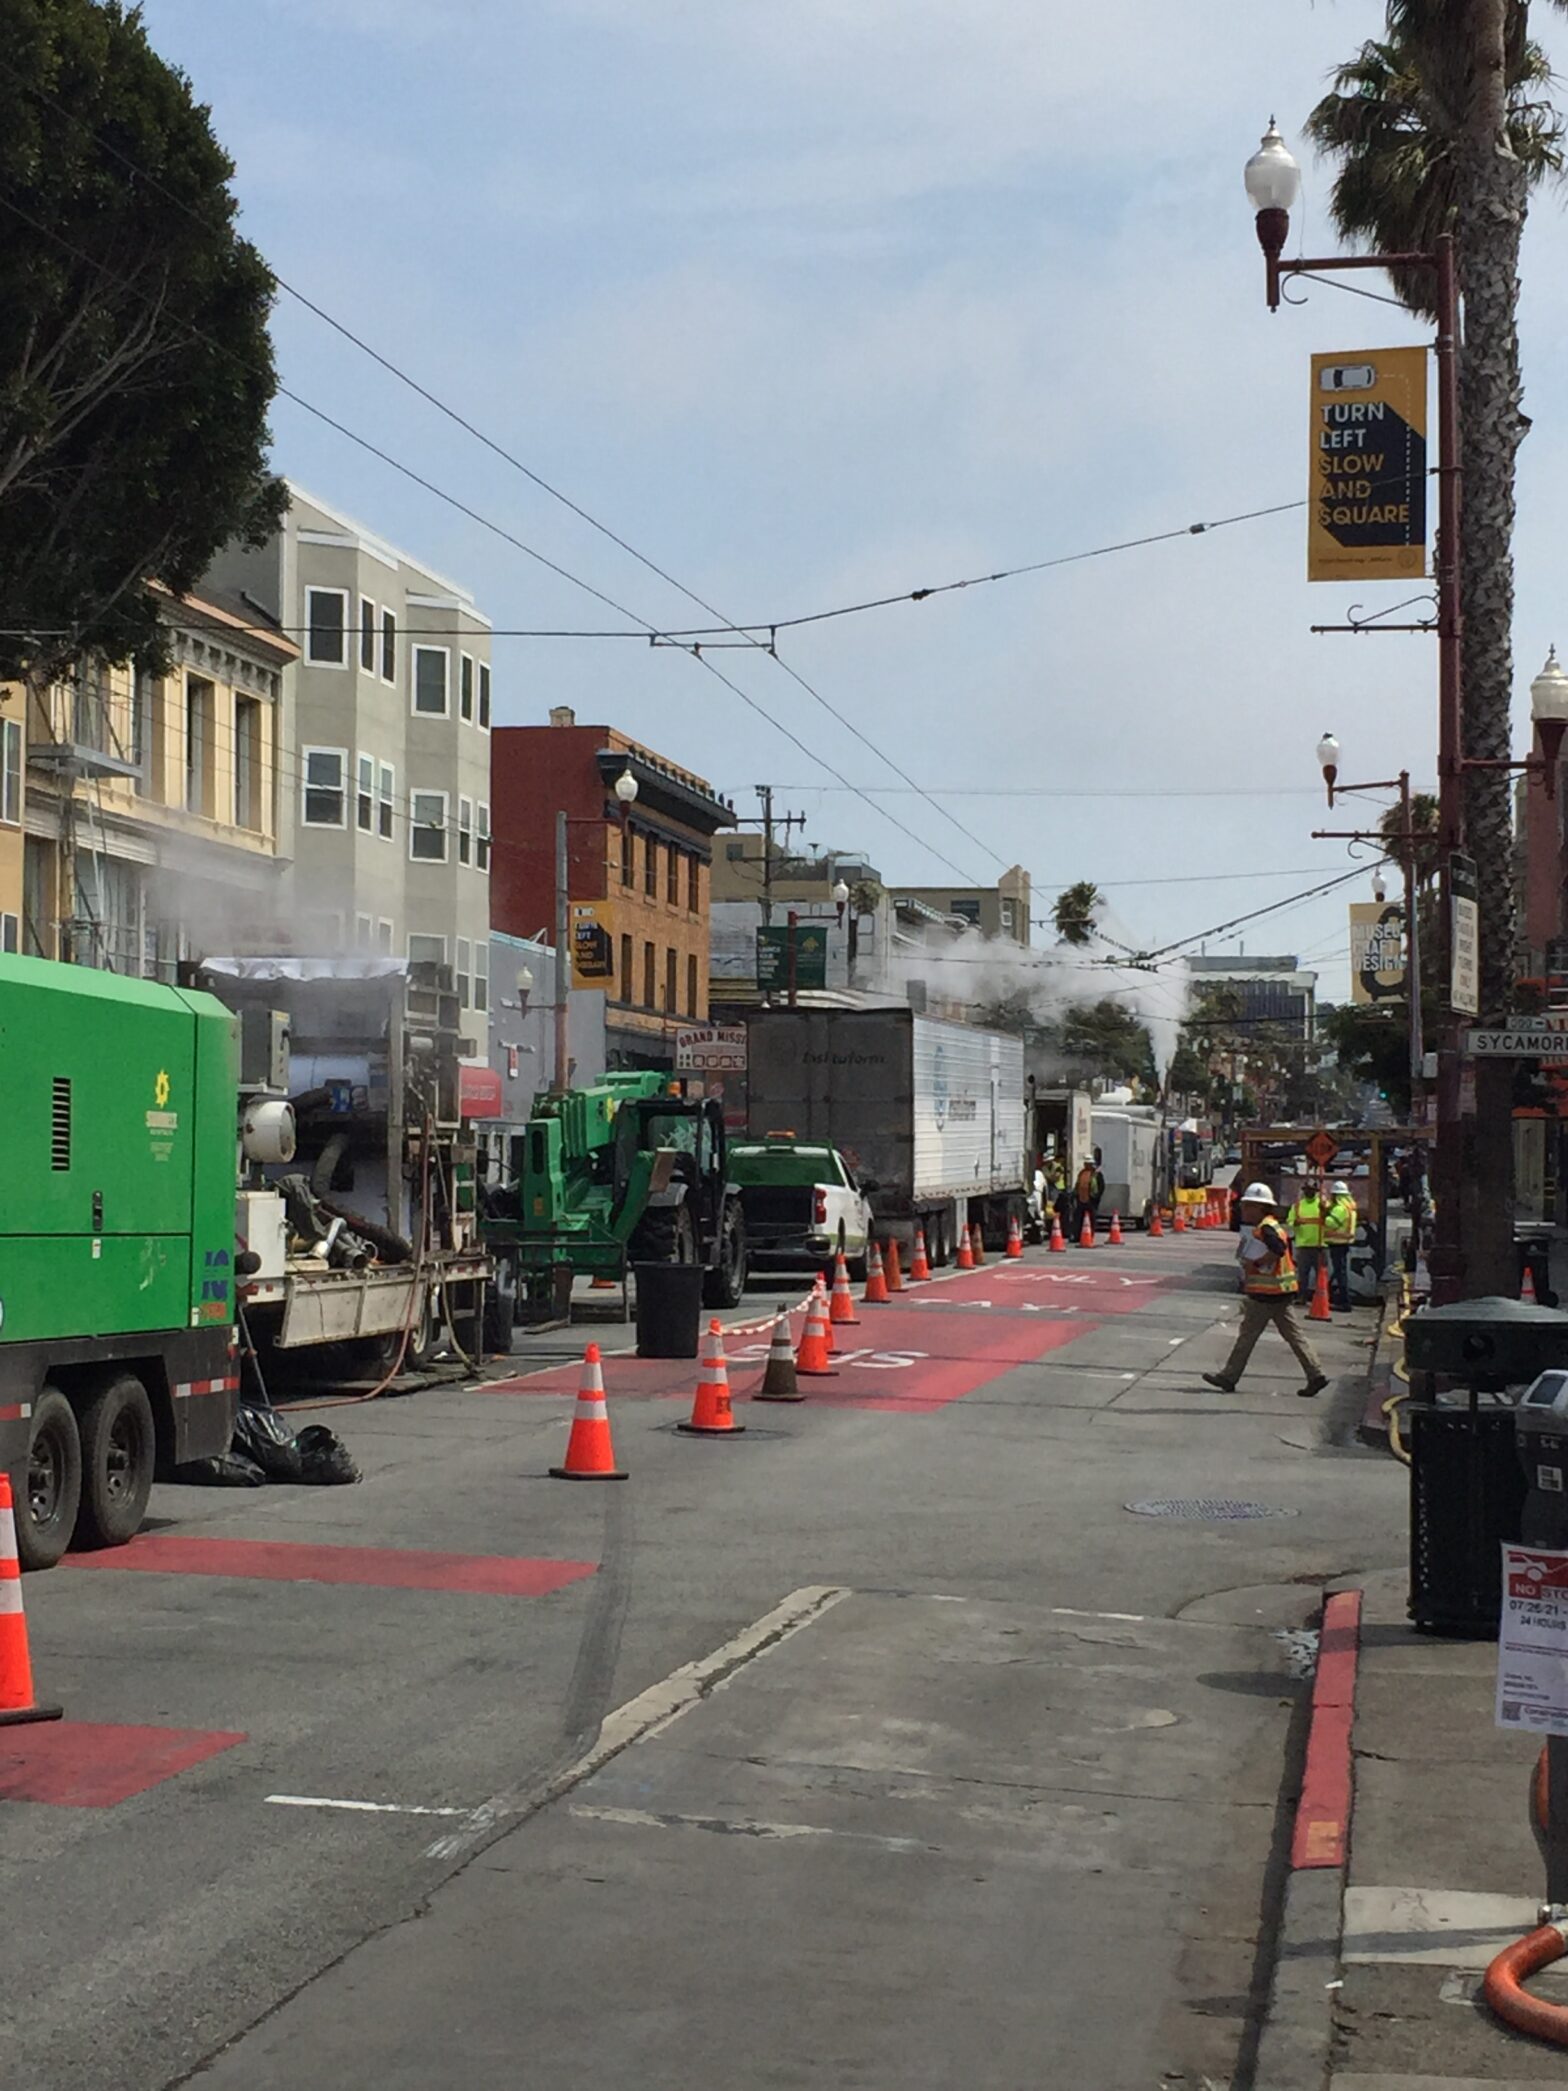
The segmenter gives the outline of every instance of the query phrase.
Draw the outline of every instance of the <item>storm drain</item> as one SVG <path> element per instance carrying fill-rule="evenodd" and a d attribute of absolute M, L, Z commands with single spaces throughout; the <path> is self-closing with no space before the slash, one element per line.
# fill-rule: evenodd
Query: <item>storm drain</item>
<path fill-rule="evenodd" d="M 1123 1508 L 1137 1515 L 1189 1520 L 1236 1521 L 1294 1516 L 1298 1514 L 1294 1509 L 1232 1499 L 1197 1498 L 1193 1499 L 1148 1499 L 1129 1502 Z"/>

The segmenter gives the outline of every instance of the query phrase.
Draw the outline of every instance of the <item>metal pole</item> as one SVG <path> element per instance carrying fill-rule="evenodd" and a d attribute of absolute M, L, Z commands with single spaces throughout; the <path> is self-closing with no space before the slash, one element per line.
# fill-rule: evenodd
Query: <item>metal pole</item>
<path fill-rule="evenodd" d="M 1433 1180 L 1437 1203 L 1435 1244 L 1431 1262 L 1433 1304 L 1451 1302 L 1459 1298 L 1463 1269 L 1461 1229 L 1460 1076 L 1456 1019 L 1449 1005 L 1452 974 L 1453 908 L 1450 873 L 1451 854 L 1463 846 L 1461 666 L 1462 626 L 1459 575 L 1461 516 L 1460 408 L 1457 361 L 1458 291 L 1452 235 L 1440 234 L 1435 243 L 1438 320 L 1436 350 L 1440 462 L 1437 567 L 1439 666 L 1439 723 L 1438 746 L 1440 899 L 1439 926 L 1440 1025 Z"/>
<path fill-rule="evenodd" d="M 1423 1014 L 1421 989 L 1416 840 L 1413 824 L 1412 797 L 1408 771 L 1402 771 L 1399 777 L 1402 845 L 1401 852 L 1406 922 L 1407 961 L 1407 990 L 1409 998 L 1409 1051 L 1413 1098 L 1420 1099 L 1424 1056 Z"/>
<path fill-rule="evenodd" d="M 553 1091 L 558 1095 L 564 1094 L 567 1086 L 569 1052 L 568 1039 L 568 998 L 570 975 L 568 884 L 568 816 L 564 809 L 557 812 L 555 839 L 555 979 Z"/>
<path fill-rule="evenodd" d="M 791 1008 L 797 1006 L 798 974 L 798 911 L 790 909 L 787 915 L 787 1001 Z"/>
<path fill-rule="evenodd" d="M 1547 1821 L 1545 1830 L 1546 1898 L 1549 1903 L 1560 1906 L 1568 1905 L 1568 1738 L 1552 1736 L 1547 1739 Z"/>
<path fill-rule="evenodd" d="M 764 840 L 762 922 L 765 927 L 772 923 L 773 843 L 773 786 L 765 785 L 756 788 L 763 807 L 763 836 Z"/>

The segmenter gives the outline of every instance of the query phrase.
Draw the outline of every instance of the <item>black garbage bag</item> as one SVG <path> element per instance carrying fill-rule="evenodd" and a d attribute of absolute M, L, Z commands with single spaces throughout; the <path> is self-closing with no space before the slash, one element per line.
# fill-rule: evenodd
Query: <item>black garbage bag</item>
<path fill-rule="evenodd" d="M 176 1468 L 174 1478 L 179 1482 L 188 1484 L 254 1488 L 264 1485 L 266 1477 L 261 1468 L 248 1457 L 231 1452 L 182 1464 Z"/>
<path fill-rule="evenodd" d="M 318 1485 L 346 1485 L 359 1482 L 362 1477 L 348 1450 L 334 1432 L 322 1425 L 310 1425 L 300 1432 L 296 1441 L 301 1463 L 301 1477 L 305 1482 Z"/>
<path fill-rule="evenodd" d="M 303 1477 L 299 1444 L 292 1429 L 275 1410 L 242 1402 L 237 1407 L 231 1452 L 240 1454 L 257 1465 L 268 1480 L 299 1482 Z"/>

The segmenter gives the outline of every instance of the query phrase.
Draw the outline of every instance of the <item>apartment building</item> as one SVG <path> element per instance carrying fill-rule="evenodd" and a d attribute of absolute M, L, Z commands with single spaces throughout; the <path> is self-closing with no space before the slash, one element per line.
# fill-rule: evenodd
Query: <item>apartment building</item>
<path fill-rule="evenodd" d="M 239 594 L 258 623 L 294 636 L 300 648 L 289 711 L 290 783 L 283 822 L 288 910 L 283 948 L 319 955 L 358 949 L 450 964 L 475 1050 L 483 1056 L 491 995 L 489 954 L 491 665 L 490 625 L 469 592 L 315 496 L 293 486 L 284 525 L 263 548 L 229 545 L 216 561 L 211 577 Z"/>
<path fill-rule="evenodd" d="M 282 715 L 287 679 L 298 649 L 283 633 L 258 633 L 247 607 L 216 589 L 162 600 L 170 667 L 160 675 L 90 659 L 23 706 L 19 687 L 7 689 L 0 710 L 0 930 L 9 938 L 6 879 L 21 829 L 21 947 L 26 953 L 172 980 L 181 961 L 270 940 L 280 919 L 279 838 Z M 18 741 L 25 741 L 25 763 L 17 774 Z"/>
<path fill-rule="evenodd" d="M 672 1066 L 675 1032 L 708 1014 L 710 891 L 714 833 L 735 823 L 734 809 L 706 781 L 605 725 L 579 725 L 570 707 L 553 708 L 549 725 L 499 728 L 493 736 L 495 855 L 491 920 L 495 929 L 520 938 L 555 933 L 555 818 L 563 809 L 568 817 L 568 883 L 577 985 L 606 989 L 606 1055 L 610 1068 Z M 629 806 L 616 796 L 616 783 L 628 773 L 638 788 Z"/>
<path fill-rule="evenodd" d="M 901 907 L 907 900 L 946 919 L 950 925 L 978 929 L 987 937 L 1009 939 L 1027 947 L 1031 941 L 1031 883 L 1028 871 L 1016 865 L 1002 874 L 994 887 L 896 887 L 894 900 Z"/>

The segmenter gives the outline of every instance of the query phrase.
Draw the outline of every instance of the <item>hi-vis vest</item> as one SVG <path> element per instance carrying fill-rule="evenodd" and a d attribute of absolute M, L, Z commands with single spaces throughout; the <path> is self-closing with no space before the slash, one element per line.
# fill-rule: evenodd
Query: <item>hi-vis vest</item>
<path fill-rule="evenodd" d="M 1354 1199 L 1347 1196 L 1337 1196 L 1330 1201 L 1325 1214 L 1325 1238 L 1330 1244 L 1343 1245 L 1354 1241 L 1359 1215 Z"/>
<path fill-rule="evenodd" d="M 1303 1194 L 1295 1203 L 1291 1216 L 1295 1226 L 1297 1244 L 1304 1247 L 1320 1247 L 1324 1238 L 1323 1229 L 1325 1209 L 1321 1197 Z"/>
<path fill-rule="evenodd" d="M 1268 1243 L 1263 1231 L 1265 1227 L 1277 1230 L 1282 1252 L 1244 1265 L 1244 1289 L 1248 1295 L 1269 1298 L 1295 1295 L 1298 1288 L 1296 1267 L 1292 1256 L 1290 1238 L 1282 1222 L 1275 1218 L 1260 1222 L 1254 1232 L 1258 1241 L 1267 1249 Z"/>

